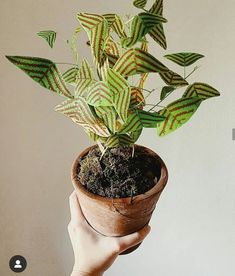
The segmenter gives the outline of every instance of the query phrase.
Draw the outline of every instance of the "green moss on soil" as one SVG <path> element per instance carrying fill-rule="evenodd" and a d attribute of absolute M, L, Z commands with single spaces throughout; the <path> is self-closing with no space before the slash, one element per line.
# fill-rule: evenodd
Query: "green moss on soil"
<path fill-rule="evenodd" d="M 145 151 L 141 148 L 135 148 L 134 156 L 132 156 L 132 148 L 128 147 L 113 148 L 106 151 L 101 159 L 101 153 L 98 146 L 94 148 L 85 156 L 80 161 L 80 166 L 78 169 L 78 178 L 87 190 L 98 195 L 111 198 L 121 198 L 135 196 L 146 192 L 152 188 L 156 183 L 160 176 L 160 171 L 159 166 L 155 159 L 151 156 L 147 155 Z"/>

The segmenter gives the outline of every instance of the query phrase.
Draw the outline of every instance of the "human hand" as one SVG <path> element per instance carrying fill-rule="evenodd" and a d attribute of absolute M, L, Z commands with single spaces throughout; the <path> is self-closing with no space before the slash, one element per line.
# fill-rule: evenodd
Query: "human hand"
<path fill-rule="evenodd" d="M 90 227 L 84 217 L 77 197 L 75 191 L 71 195 L 69 199 L 71 215 L 71 220 L 68 226 L 68 230 L 74 252 L 75 262 L 73 270 L 71 276 L 100 276 L 110 267 L 121 252 L 123 252 L 129 248 L 138 244 L 147 236 L 150 231 L 150 226 L 146 226 L 139 231 L 129 235 L 122 237 L 107 237 L 100 234 Z"/>

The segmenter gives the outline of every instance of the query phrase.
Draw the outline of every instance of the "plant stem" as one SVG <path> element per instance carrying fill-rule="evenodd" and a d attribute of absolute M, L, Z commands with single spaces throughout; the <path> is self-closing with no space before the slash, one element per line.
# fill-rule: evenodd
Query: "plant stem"
<path fill-rule="evenodd" d="M 54 63 L 56 64 L 69 65 L 74 65 L 72 66 L 78 67 L 78 65 L 73 63 L 57 62 Z"/>
<path fill-rule="evenodd" d="M 156 106 L 153 104 L 144 104 L 147 106 Z M 166 107 L 158 104 L 159 107 L 161 107 L 165 108 Z"/>
<path fill-rule="evenodd" d="M 127 21 L 123 23 L 126 25 L 127 25 L 134 19 L 134 15 L 133 17 L 132 17 Z M 129 26 L 128 25 L 128 27 L 129 27 Z"/>
<path fill-rule="evenodd" d="M 196 66 L 185 78 L 185 80 L 195 72 L 199 67 L 200 66 Z"/>
<path fill-rule="evenodd" d="M 186 79 L 186 67 L 184 65 L 184 79 Z"/>
<path fill-rule="evenodd" d="M 175 91 L 174 89 L 173 91 L 168 94 L 163 100 L 161 100 L 150 109 L 149 112 L 153 110 L 154 110 L 155 107 L 160 106 L 161 107 L 159 104 L 161 103 Z"/>
<path fill-rule="evenodd" d="M 149 12 L 149 11 L 143 8 L 142 9 L 143 11 L 148 12 Z"/>

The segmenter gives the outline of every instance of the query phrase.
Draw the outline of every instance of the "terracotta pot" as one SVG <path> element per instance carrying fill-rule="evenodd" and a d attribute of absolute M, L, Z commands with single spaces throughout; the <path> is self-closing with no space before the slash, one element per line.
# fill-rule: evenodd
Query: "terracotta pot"
<path fill-rule="evenodd" d="M 157 202 L 168 180 L 168 172 L 166 166 L 160 157 L 156 153 L 149 149 L 135 144 L 135 147 L 140 147 L 148 154 L 154 157 L 161 170 L 160 178 L 154 187 L 144 194 L 139 195 L 132 197 L 113 199 L 96 195 L 86 190 L 77 178 L 77 173 L 80 158 L 86 155 L 94 146 L 87 148 L 74 160 L 71 171 L 72 182 L 76 191 L 84 216 L 90 225 L 98 232 L 106 236 L 123 236 L 139 230 L 149 223 Z M 136 249 L 139 245 L 123 253 L 125 254 L 129 253 Z"/>

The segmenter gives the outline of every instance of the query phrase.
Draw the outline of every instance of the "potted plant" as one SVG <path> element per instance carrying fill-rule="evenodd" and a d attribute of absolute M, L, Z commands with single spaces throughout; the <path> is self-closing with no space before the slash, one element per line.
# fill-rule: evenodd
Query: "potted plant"
<path fill-rule="evenodd" d="M 192 68 L 187 74 L 185 70 L 204 56 L 199 53 L 183 52 L 165 55 L 165 57 L 183 68 L 183 76 L 171 70 L 149 52 L 148 47 L 150 38 L 166 50 L 167 46 L 164 30 L 164 25 L 167 21 L 163 16 L 163 0 L 156 0 L 152 7 L 146 8 L 148 0 L 135 0 L 134 5 L 139 9 L 137 14 L 132 17 L 123 18 L 115 14 L 104 14 L 78 13 L 77 18 L 80 25 L 75 31 L 69 43 L 75 58 L 74 64 L 62 74 L 55 63 L 48 59 L 24 56 L 7 56 L 8 60 L 14 64 L 42 86 L 66 98 L 62 103 L 56 106 L 55 110 L 65 115 L 78 125 L 82 126 L 87 134 L 97 144 L 84 150 L 74 161 L 71 172 L 72 181 L 81 205 L 84 215 L 91 226 L 103 235 L 118 236 L 129 234 L 142 228 L 148 223 L 161 193 L 166 185 L 168 177 L 167 169 L 161 158 L 153 151 L 136 143 L 144 128 L 154 128 L 160 137 L 167 135 L 184 125 L 192 116 L 203 102 L 212 97 L 219 96 L 219 92 L 210 85 L 199 82 L 190 83 L 189 79 L 199 66 Z M 85 59 L 79 61 L 77 46 L 77 35 L 84 30 L 88 36 L 87 46 L 91 49 L 93 66 Z M 56 31 L 42 31 L 37 34 L 46 40 L 52 49 L 56 39 Z M 146 89 L 146 82 L 152 72 L 156 77 L 156 82 L 162 89 Z M 179 89 L 183 90 L 182 96 L 169 103 L 168 98 Z M 158 93 L 160 101 L 154 102 L 149 100 L 150 96 Z M 132 248 L 127 253 L 136 249 Z"/>

